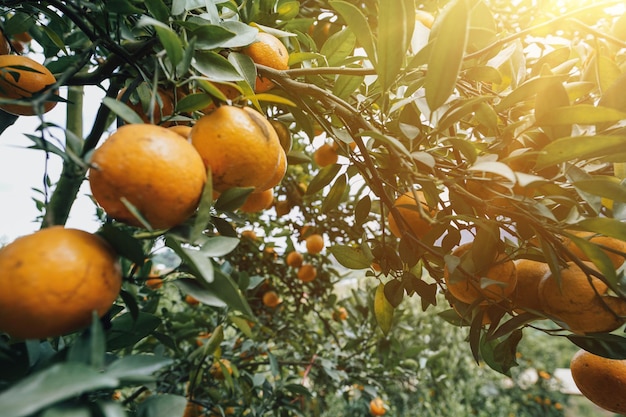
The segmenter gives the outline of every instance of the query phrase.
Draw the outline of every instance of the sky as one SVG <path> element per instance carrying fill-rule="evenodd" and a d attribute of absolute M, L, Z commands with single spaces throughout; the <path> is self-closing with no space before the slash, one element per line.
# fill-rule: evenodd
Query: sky
<path fill-rule="evenodd" d="M 11 242 L 17 237 L 39 230 L 40 223 L 36 218 L 41 214 L 32 198 L 42 199 L 44 195 L 32 189 L 43 190 L 45 170 L 54 184 L 58 179 L 62 168 L 62 161 L 59 156 L 51 154 L 47 157 L 45 151 L 29 149 L 33 142 L 24 134 L 34 134 L 41 121 L 35 116 L 21 116 L 15 123 L 0 134 L 0 245 Z M 88 197 L 89 189 L 86 180 L 79 192 L 79 196 L 72 210 L 66 227 L 73 227 L 92 232 L 100 226 L 95 217 L 95 207 Z M 89 90 L 89 97 L 85 99 L 85 130 L 89 129 L 97 108 L 101 99 L 99 89 Z M 59 103 L 54 109 L 44 115 L 44 121 L 64 125 L 66 105 Z M 57 129 L 55 133 L 59 135 L 61 131 Z"/>

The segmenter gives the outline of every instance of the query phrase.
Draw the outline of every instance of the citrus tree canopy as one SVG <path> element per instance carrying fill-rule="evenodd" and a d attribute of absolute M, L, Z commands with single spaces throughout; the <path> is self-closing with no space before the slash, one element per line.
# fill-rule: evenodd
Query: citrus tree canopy
<path fill-rule="evenodd" d="M 626 253 L 626 15 L 624 1 L 449 0 L 118 0 L 112 1 L 0 0 L 0 135 L 20 117 L 32 121 L 33 131 L 23 134 L 23 145 L 63 163 L 61 176 L 51 179 L 45 166 L 46 189 L 34 191 L 41 230 L 0 248 L 0 413 L 3 417 L 54 416 L 155 417 L 337 415 L 563 415 L 563 396 L 549 383 L 555 364 L 541 355 L 526 361 L 525 342 L 540 336 L 554 341 L 566 362 L 581 347 L 594 369 L 577 374 L 582 391 L 603 407 L 624 412 L 623 405 L 596 399 L 604 392 L 587 388 L 626 358 L 624 268 Z M 63 228 L 82 185 L 87 185 L 100 228 L 89 232 Z M 529 368 L 544 369 L 532 388 L 516 378 Z M 48 111 L 64 108 L 67 120 L 53 120 Z M 626 392 L 611 391 L 611 398 L 624 398 Z"/>

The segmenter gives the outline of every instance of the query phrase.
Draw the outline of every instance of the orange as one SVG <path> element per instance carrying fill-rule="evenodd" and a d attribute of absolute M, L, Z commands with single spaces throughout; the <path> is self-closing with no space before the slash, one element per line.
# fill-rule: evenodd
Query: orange
<path fill-rule="evenodd" d="M 264 305 L 268 307 L 273 308 L 277 307 L 281 302 L 281 301 L 278 295 L 275 291 L 271 290 L 266 292 L 265 292 L 262 297 L 262 301 Z"/>
<path fill-rule="evenodd" d="M 0 55 L 0 97 L 10 99 L 30 99 L 35 93 L 43 92 L 57 81 L 55 77 L 46 67 L 27 57 L 18 55 Z M 38 110 L 28 105 L 6 104 L 1 104 L 0 109 L 16 115 L 36 115 Z M 42 111 L 46 113 L 56 106 L 57 101 L 48 101 L 44 103 Z"/>
<path fill-rule="evenodd" d="M 197 335 L 196 340 L 196 345 L 200 347 L 201 346 L 203 346 L 206 341 L 212 336 L 212 333 L 206 332 L 201 332 Z"/>
<path fill-rule="evenodd" d="M 262 211 L 270 208 L 273 202 L 274 198 L 274 194 L 273 189 L 269 189 L 249 194 L 244 203 L 240 208 L 241 211 L 248 213 L 254 213 Z"/>
<path fill-rule="evenodd" d="M 248 56 L 257 64 L 280 70 L 285 70 L 289 68 L 288 64 L 289 56 L 288 51 L 284 44 L 276 37 L 268 33 L 261 32 L 257 34 L 256 41 L 242 50 L 242 53 Z M 275 86 L 269 79 L 257 76 L 255 87 L 255 91 L 259 93 L 266 92 Z"/>
<path fill-rule="evenodd" d="M 198 119 L 191 132 L 191 140 L 201 156 L 206 166 L 211 168 L 214 188 L 221 192 L 233 187 L 254 187 L 259 191 L 264 191 L 265 187 L 274 177 L 280 162 L 280 155 L 283 151 L 275 131 L 267 119 L 260 113 L 248 107 L 221 106 L 213 112 Z"/>
<path fill-rule="evenodd" d="M 146 280 L 145 283 L 148 288 L 155 290 L 161 288 L 163 284 L 163 279 L 162 279 L 158 277 L 151 277 Z"/>
<path fill-rule="evenodd" d="M 444 269 L 444 278 L 448 291 L 457 299 L 462 302 L 470 305 L 479 300 L 483 300 L 483 303 L 492 302 L 498 302 L 510 296 L 513 292 L 516 286 L 517 280 L 515 263 L 511 260 L 507 260 L 505 255 L 498 256 L 494 263 L 485 270 L 481 271 L 472 270 L 470 261 L 472 242 L 460 246 L 453 251 L 452 255 L 462 258 L 459 266 L 465 266 L 465 273 L 458 268 L 451 274 L 446 266 Z M 488 280 L 488 284 L 484 279 Z"/>
<path fill-rule="evenodd" d="M 269 121 L 272 126 L 276 132 L 282 147 L 285 152 L 289 152 L 292 146 L 292 140 L 291 133 L 289 129 L 285 124 L 278 120 L 274 119 L 270 119 Z"/>
<path fill-rule="evenodd" d="M 423 218 L 415 199 L 414 192 L 420 202 L 422 209 L 432 217 L 436 216 L 436 210 L 428 208 L 423 192 L 419 191 L 410 191 L 405 193 L 395 200 L 394 205 L 398 210 L 402 218 L 414 235 L 418 237 L 423 237 L 431 228 L 429 221 Z M 399 238 L 403 235 L 404 224 L 400 226 L 390 211 L 388 218 L 389 228 L 393 235 Z"/>
<path fill-rule="evenodd" d="M 294 268 L 299 268 L 303 263 L 303 255 L 296 251 L 292 251 L 290 252 L 289 252 L 286 258 L 286 264 Z"/>
<path fill-rule="evenodd" d="M 319 234 L 312 234 L 305 239 L 306 248 L 308 253 L 313 254 L 317 254 L 321 252 L 325 247 L 324 240 L 323 236 Z"/>
<path fill-rule="evenodd" d="M 231 363 L 228 359 L 222 358 L 213 363 L 209 370 L 209 372 L 215 379 L 222 380 L 224 379 L 224 368 L 228 374 L 231 375 L 233 374 Z"/>
<path fill-rule="evenodd" d="M 140 97 L 136 90 L 131 93 L 129 99 L 125 103 L 137 113 L 145 123 L 161 124 L 161 122 L 174 114 L 175 105 L 172 96 L 162 88 L 157 89 L 158 98 L 156 98 L 154 103 L 151 103 L 152 99 L 150 98 Z M 118 100 L 120 100 L 126 91 L 126 88 L 122 88 L 118 94 Z M 167 126 L 170 124 L 166 122 L 162 125 Z M 150 108 L 152 108 L 152 112 L 150 117 Z M 151 88 L 146 85 L 145 88 Z"/>
<path fill-rule="evenodd" d="M 370 413 L 374 416 L 383 416 L 386 412 L 383 400 L 379 397 L 375 397 L 377 398 L 372 399 L 369 404 Z"/>
<path fill-rule="evenodd" d="M 0 250 L 0 323 L 0 329 L 17 339 L 36 339 L 59 336 L 79 330 L 90 324 L 94 310 L 100 317 L 107 312 L 119 294 L 122 282 L 122 276 L 116 253 L 101 237 L 84 231 L 54 226 L 17 239 Z"/>
<path fill-rule="evenodd" d="M 542 311 L 550 318 L 563 324 L 574 333 L 580 334 L 612 331 L 618 328 L 626 321 L 623 317 L 626 313 L 626 302 L 620 298 L 607 295 L 608 287 L 602 280 L 594 276 L 588 277 L 580 267 L 572 262 L 568 262 L 566 267 L 560 271 L 560 279 L 550 274 L 546 275 L 542 280 L 538 288 Z M 596 271 L 598 271 L 592 262 L 584 262 L 585 266 Z"/>
<path fill-rule="evenodd" d="M 244 230 L 243 232 L 242 230 L 241 236 L 242 238 L 246 238 L 251 240 L 253 241 L 257 240 L 257 234 L 252 230 Z"/>
<path fill-rule="evenodd" d="M 216 88 L 221 91 L 226 98 L 231 101 L 241 96 L 241 92 L 233 86 L 226 84 L 210 83 Z M 217 103 L 222 104 L 216 98 L 212 98 L 214 101 L 200 111 L 204 114 L 210 113 L 219 107 Z"/>
<path fill-rule="evenodd" d="M 306 264 L 302 264 L 298 271 L 297 275 L 298 277 L 301 281 L 306 283 L 311 282 L 316 279 L 317 272 L 316 268 L 311 264 L 305 263 Z"/>
<path fill-rule="evenodd" d="M 185 302 L 189 305 L 194 306 L 200 304 L 200 301 L 194 297 L 190 295 L 186 295 L 184 299 Z"/>
<path fill-rule="evenodd" d="M 328 144 L 324 144 L 318 148 L 314 153 L 313 157 L 315 162 L 318 166 L 323 167 L 337 163 L 338 159 L 338 155 L 336 149 L 332 145 Z"/>
<path fill-rule="evenodd" d="M 194 213 L 198 205 L 206 179 L 206 172 L 202 160 L 191 144 L 178 134 L 160 126 L 145 124 L 123 125 L 115 132 L 93 153 L 89 179 L 93 196 L 110 217 L 133 226 L 143 226 L 138 218 L 133 215 L 123 202 L 124 198 L 136 208 L 152 227 L 159 229 L 168 229 L 183 222 Z"/>
<path fill-rule="evenodd" d="M 549 265 L 546 263 L 525 259 L 521 259 L 516 262 L 517 282 L 515 290 L 511 295 L 512 306 L 520 313 L 526 311 L 531 312 L 542 312 L 541 303 L 539 297 L 538 288 L 541 281 L 550 271 Z"/>
<path fill-rule="evenodd" d="M 580 391 L 585 397 L 595 404 L 604 409 L 617 414 L 626 414 L 626 360 L 611 359 L 599 356 L 583 350 L 579 350 L 572 358 L 570 362 L 570 368 L 573 380 Z"/>
<path fill-rule="evenodd" d="M 192 127 L 191 126 L 183 125 L 172 125 L 174 126 L 169 126 L 168 129 L 178 134 L 183 137 L 183 138 L 188 139 L 190 135 Z"/>
<path fill-rule="evenodd" d="M 205 409 L 202 405 L 188 401 L 185 408 L 184 412 L 183 417 L 206 417 L 205 410 Z"/>
<path fill-rule="evenodd" d="M 340 307 L 334 311 L 332 316 L 334 321 L 342 321 L 347 320 L 348 316 L 348 312 L 347 311 L 344 307 Z"/>
<path fill-rule="evenodd" d="M 593 243 L 599 246 L 610 259 L 615 269 L 617 269 L 624 263 L 626 254 L 626 242 L 611 237 L 596 235 L 590 232 L 574 232 L 572 233 L 582 238 L 588 239 L 590 243 Z M 585 261 L 589 261 L 590 260 L 575 243 L 568 239 L 565 242 L 567 248 L 578 258 Z M 625 254 L 623 255 L 613 252 L 614 250 Z"/>
<path fill-rule="evenodd" d="M 265 189 L 272 188 L 280 184 L 286 172 L 287 168 L 287 157 L 283 149 L 278 151 L 279 158 L 279 162 L 274 172 L 274 175 L 260 188 Z"/>

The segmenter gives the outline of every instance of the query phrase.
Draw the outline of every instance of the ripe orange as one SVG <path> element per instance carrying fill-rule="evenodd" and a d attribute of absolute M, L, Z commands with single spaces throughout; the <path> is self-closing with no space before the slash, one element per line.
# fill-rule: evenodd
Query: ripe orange
<path fill-rule="evenodd" d="M 163 279 L 159 277 L 150 277 L 152 278 L 148 278 L 145 282 L 146 286 L 151 289 L 154 290 L 161 288 L 163 284 Z"/>
<path fill-rule="evenodd" d="M 103 239 L 96 235 L 84 231 L 54 226 L 17 239 L 0 250 L 0 288 L 0 329 L 19 339 L 35 339 L 53 337 L 73 332 L 90 324 L 94 310 L 100 317 L 107 312 L 119 294 L 122 282 L 122 276 L 116 253 Z"/>
<path fill-rule="evenodd" d="M 484 303 L 501 301 L 512 294 L 516 286 L 517 280 L 517 276 L 515 263 L 511 260 L 507 260 L 504 255 L 500 255 L 490 267 L 483 271 L 478 271 L 466 270 L 465 273 L 457 269 L 451 274 L 446 266 L 444 269 L 444 279 L 448 290 L 454 297 L 460 301 L 470 305 L 481 298 Z M 461 264 L 462 266 L 466 257 L 472 255 L 469 251 L 472 246 L 472 242 L 460 246 L 453 251 L 452 254 L 462 259 Z M 483 278 L 487 279 L 489 283 L 485 282 Z"/>
<path fill-rule="evenodd" d="M 57 81 L 55 77 L 46 67 L 27 57 L 19 55 L 0 55 L 0 97 L 11 99 L 29 99 L 35 94 L 46 90 Z M 36 115 L 38 110 L 33 107 L 28 105 L 6 104 L 1 104 L 0 109 L 16 115 Z M 43 113 L 46 113 L 56 106 L 57 101 L 46 101 L 43 107 Z"/>
<path fill-rule="evenodd" d="M 216 379 L 221 380 L 225 379 L 223 367 L 229 375 L 233 374 L 231 363 L 228 359 L 222 358 L 213 363 L 208 372 Z"/>
<path fill-rule="evenodd" d="M 184 138 L 189 139 L 192 127 L 191 126 L 183 125 L 172 125 L 174 126 L 169 126 L 168 129 L 178 134 Z"/>
<path fill-rule="evenodd" d="M 599 236 L 589 232 L 573 232 L 576 236 L 583 238 L 588 239 L 590 243 L 593 243 L 599 246 L 609 258 L 613 264 L 614 268 L 617 269 L 624 263 L 626 255 L 621 255 L 608 249 L 611 249 L 626 254 L 626 242 L 620 240 L 615 238 L 604 236 Z M 579 247 L 567 238 L 565 242 L 567 248 L 577 257 L 582 260 L 587 261 L 591 260 L 582 251 Z"/>
<path fill-rule="evenodd" d="M 278 306 L 281 302 L 281 301 L 278 295 L 275 291 L 271 290 L 266 292 L 265 292 L 262 297 L 262 301 L 264 305 L 270 308 L 274 308 Z"/>
<path fill-rule="evenodd" d="M 429 208 L 425 198 L 423 192 L 419 191 L 410 191 L 405 193 L 395 200 L 394 205 L 398 210 L 402 218 L 416 237 L 422 237 L 431 229 L 431 225 L 427 220 L 423 218 L 415 199 L 414 192 L 420 202 L 422 209 L 432 217 L 436 216 L 437 210 Z M 389 229 L 395 237 L 401 238 L 403 234 L 402 231 L 404 229 L 403 225 L 399 225 L 392 213 L 389 213 L 388 217 Z"/>
<path fill-rule="evenodd" d="M 285 175 L 287 168 L 287 157 L 285 152 L 282 149 L 278 151 L 279 158 L 279 162 L 274 172 L 274 175 L 260 188 L 265 189 L 272 188 L 280 184 L 282 180 Z"/>
<path fill-rule="evenodd" d="M 172 95 L 161 88 L 157 88 L 158 99 L 156 97 L 151 116 L 150 115 L 151 102 L 152 98 L 140 97 L 136 89 L 131 93 L 129 99 L 125 103 L 137 113 L 145 123 L 163 124 L 163 126 L 170 126 L 168 122 L 162 123 L 163 120 L 173 115 L 175 107 Z M 118 94 L 118 100 L 121 100 L 127 88 L 122 88 Z"/>
<path fill-rule="evenodd" d="M 222 92 L 225 97 L 229 100 L 233 100 L 241 96 L 241 92 L 236 88 L 228 84 L 210 83 L 215 87 Z M 218 107 L 215 102 L 218 99 L 213 99 L 213 102 L 200 111 L 206 115 L 207 114 L 213 111 Z"/>
<path fill-rule="evenodd" d="M 291 209 L 291 205 L 289 201 L 287 200 L 279 200 L 274 203 L 274 207 L 276 212 L 276 215 L 279 217 L 284 216 L 290 213 Z"/>
<path fill-rule="evenodd" d="M 336 149 L 332 145 L 325 143 L 318 148 L 314 153 L 313 157 L 315 162 L 318 166 L 323 167 L 337 163 L 338 159 L 338 155 Z"/>
<path fill-rule="evenodd" d="M 201 159 L 191 144 L 178 134 L 160 126 L 145 124 L 123 125 L 115 132 L 93 153 L 89 179 L 93 196 L 110 217 L 133 226 L 143 226 L 122 201 L 125 199 L 137 209 L 152 227 L 160 229 L 170 228 L 183 222 L 194 213 L 199 202 L 206 179 L 206 171 Z"/>
<path fill-rule="evenodd" d="M 286 264 L 291 267 L 295 268 L 299 268 L 303 263 L 303 255 L 296 251 L 293 251 L 289 252 L 286 258 Z"/>
<path fill-rule="evenodd" d="M 202 405 L 189 401 L 188 401 L 185 408 L 184 412 L 183 417 L 206 417 L 205 410 L 205 409 Z"/>
<path fill-rule="evenodd" d="M 292 146 L 292 140 L 291 133 L 289 129 L 285 124 L 278 120 L 274 119 L 270 119 L 269 121 L 271 125 L 272 125 L 276 132 L 282 147 L 285 152 L 289 152 Z"/>
<path fill-rule="evenodd" d="M 308 253 L 313 254 L 318 254 L 324 249 L 325 245 L 323 236 L 319 234 L 312 234 L 305 239 L 306 248 Z"/>
<path fill-rule="evenodd" d="M 214 188 L 221 192 L 233 187 L 254 187 L 259 191 L 263 191 L 265 186 L 275 175 L 280 162 L 280 155 L 283 151 L 275 131 L 265 117 L 257 111 L 247 107 L 224 106 L 220 107 L 213 112 L 198 119 L 191 132 L 191 140 L 193 145 L 199 152 L 206 166 L 211 168 Z"/>
<path fill-rule="evenodd" d="M 375 397 L 377 398 L 372 399 L 369 404 L 370 413 L 374 416 L 383 416 L 386 412 L 383 400 L 379 397 Z"/>
<path fill-rule="evenodd" d="M 602 357 L 580 349 L 572 358 L 570 362 L 570 368 L 573 379 L 576 385 L 582 394 L 592 402 L 604 409 L 619 414 L 626 414 L 626 360 L 619 360 Z"/>
<path fill-rule="evenodd" d="M 193 306 L 200 304 L 200 301 L 194 297 L 190 295 L 186 295 L 184 299 L 184 300 L 188 305 Z"/>
<path fill-rule="evenodd" d="M 250 57 L 255 63 L 275 69 L 280 70 L 285 70 L 289 68 L 288 64 L 289 56 L 288 51 L 284 44 L 276 37 L 268 33 L 262 32 L 257 34 L 256 41 L 242 50 L 242 53 Z M 266 92 L 275 86 L 269 79 L 257 76 L 255 87 L 255 91 L 259 93 Z"/>
<path fill-rule="evenodd" d="M 515 290 L 511 295 L 512 306 L 520 313 L 525 311 L 538 313 L 542 311 L 538 288 L 541 281 L 550 271 L 549 265 L 546 263 L 525 259 L 521 259 L 516 262 L 517 282 Z"/>
<path fill-rule="evenodd" d="M 622 325 L 626 321 L 623 317 L 626 313 L 626 302 L 620 298 L 607 295 L 608 287 L 602 280 L 594 276 L 588 277 L 580 267 L 572 262 L 568 262 L 566 267 L 560 271 L 560 279 L 551 274 L 545 275 L 538 288 L 542 311 L 550 318 L 562 323 L 574 333 L 580 334 L 613 331 Z M 590 262 L 585 262 L 586 266 L 597 271 L 594 264 Z"/>
<path fill-rule="evenodd" d="M 274 198 L 274 194 L 273 189 L 269 189 L 249 194 L 244 203 L 240 208 L 241 211 L 248 213 L 254 213 L 262 211 L 270 208 L 273 202 Z"/>
<path fill-rule="evenodd" d="M 311 264 L 305 263 L 303 264 L 302 264 L 298 271 L 297 275 L 298 277 L 301 281 L 306 283 L 311 282 L 316 279 L 317 272 L 316 268 Z"/>
<path fill-rule="evenodd" d="M 347 310 L 343 307 L 339 307 L 334 311 L 332 316 L 334 321 L 342 321 L 347 320 L 348 316 L 348 314 Z"/>
<path fill-rule="evenodd" d="M 257 240 L 257 234 L 252 230 L 244 230 L 243 232 L 242 230 L 241 236 L 242 238 L 246 238 L 251 240 L 253 241 Z"/>
<path fill-rule="evenodd" d="M 201 346 L 203 346 L 206 341 L 212 336 L 212 333 L 208 332 L 201 332 L 197 335 L 196 340 L 196 345 L 200 347 Z"/>

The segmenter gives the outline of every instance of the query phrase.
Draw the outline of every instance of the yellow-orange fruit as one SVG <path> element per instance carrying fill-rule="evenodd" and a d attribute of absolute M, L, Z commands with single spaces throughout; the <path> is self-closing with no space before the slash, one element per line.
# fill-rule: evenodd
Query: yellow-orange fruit
<path fill-rule="evenodd" d="M 278 306 L 281 302 L 280 298 L 276 292 L 272 290 L 265 292 L 262 297 L 262 301 L 264 305 L 270 308 L 274 308 Z"/>
<path fill-rule="evenodd" d="M 193 306 L 200 304 L 200 301 L 194 297 L 190 295 L 186 295 L 184 299 L 184 300 L 188 305 Z"/>
<path fill-rule="evenodd" d="M 585 397 L 595 404 L 604 409 L 617 414 L 626 414 L 626 360 L 619 360 L 602 357 L 580 349 L 572 358 L 570 362 L 570 368 L 573 380 L 580 391 Z"/>
<path fill-rule="evenodd" d="M 347 320 L 348 316 L 348 313 L 345 307 L 339 307 L 334 311 L 332 316 L 334 321 L 342 321 Z"/>
<path fill-rule="evenodd" d="M 280 70 L 285 70 L 289 68 L 288 64 L 289 58 L 288 50 L 280 40 L 271 34 L 264 32 L 257 33 L 256 41 L 242 50 L 242 53 L 250 57 L 255 63 L 275 69 Z M 275 86 L 269 79 L 258 76 L 256 80 L 255 90 L 258 94 L 269 90 Z"/>
<path fill-rule="evenodd" d="M 312 234 L 305 239 L 305 243 L 308 253 L 313 254 L 318 254 L 324 249 L 325 245 L 323 236 L 319 234 Z"/>
<path fill-rule="evenodd" d="M 257 240 L 257 233 L 252 230 L 245 230 L 241 233 L 241 237 L 249 239 L 253 241 Z"/>
<path fill-rule="evenodd" d="M 198 151 L 207 167 L 211 168 L 214 188 L 221 192 L 233 187 L 255 187 L 257 191 L 264 191 L 265 187 L 275 175 L 280 162 L 280 153 L 284 152 L 274 129 L 265 117 L 257 111 L 247 107 L 224 106 L 198 119 L 191 132 L 191 140 L 193 145 Z"/>
<path fill-rule="evenodd" d="M 315 162 L 318 166 L 323 167 L 337 163 L 338 159 L 338 154 L 335 148 L 331 145 L 326 143 L 322 145 L 315 151 L 313 156 Z"/>
<path fill-rule="evenodd" d="M 521 312 L 526 311 L 538 313 L 542 310 L 538 289 L 541 281 L 550 271 L 549 265 L 547 263 L 535 261 L 527 259 L 516 260 L 517 282 L 514 292 L 511 295 L 512 306 L 516 311 Z"/>
<path fill-rule="evenodd" d="M 134 206 L 153 228 L 166 229 L 182 223 L 194 213 L 199 203 L 206 179 L 206 172 L 202 160 L 192 145 L 178 134 L 163 127 L 147 124 L 131 124 L 122 126 L 94 151 L 91 162 L 89 181 L 94 198 L 102 207 L 110 217 L 133 226 L 143 226 L 139 220 L 124 203 L 124 199 Z"/>
<path fill-rule="evenodd" d="M 610 259 L 615 269 L 617 269 L 623 264 L 625 260 L 624 256 L 614 252 L 612 250 L 626 254 L 626 242 L 620 240 L 615 238 L 604 236 L 596 236 L 592 233 L 588 232 L 572 232 L 579 237 L 588 239 L 590 243 L 598 245 Z M 567 248 L 578 258 L 585 261 L 591 261 L 587 256 L 575 243 L 568 239 L 565 242 Z"/>
<path fill-rule="evenodd" d="M 192 127 L 191 126 L 183 125 L 172 125 L 174 126 L 169 126 L 168 129 L 178 134 L 184 138 L 189 139 Z"/>
<path fill-rule="evenodd" d="M 385 409 L 383 400 L 379 397 L 375 397 L 377 398 L 372 399 L 369 404 L 370 413 L 374 416 L 382 416 L 386 413 L 386 409 Z"/>
<path fill-rule="evenodd" d="M 303 263 L 303 255 L 296 251 L 290 251 L 286 258 L 286 264 L 294 268 L 299 268 Z"/>
<path fill-rule="evenodd" d="M 91 323 L 93 311 L 100 317 L 107 312 L 117 297 L 121 287 L 122 277 L 117 255 L 105 240 L 96 235 L 80 230 L 54 226 L 17 239 L 0 250 L 0 329 L 19 339 L 35 339 L 59 336 L 82 329 Z"/>
<path fill-rule="evenodd" d="M 0 97 L 11 99 L 30 99 L 35 93 L 43 92 L 48 89 L 57 81 L 53 74 L 44 66 L 33 60 L 27 57 L 19 55 L 0 55 Z M 27 105 L 7 104 L 1 104 L 0 109 L 16 115 L 24 115 L 28 116 L 37 114 L 37 109 L 32 106 Z M 43 106 L 42 112 L 46 113 L 56 106 L 57 101 L 46 101 Z"/>
<path fill-rule="evenodd" d="M 230 375 L 234 374 L 233 373 L 231 362 L 228 359 L 222 358 L 213 363 L 209 370 L 210 374 L 216 379 L 221 380 L 225 379 L 224 370 Z"/>
<path fill-rule="evenodd" d="M 285 175 L 287 168 L 287 157 L 284 150 L 278 151 L 279 158 L 279 162 L 274 172 L 274 175 L 260 188 L 265 189 L 273 188 L 280 184 Z"/>
<path fill-rule="evenodd" d="M 163 279 L 158 277 L 151 277 L 146 280 L 145 283 L 148 288 L 155 290 L 161 288 L 163 285 Z"/>
<path fill-rule="evenodd" d="M 241 211 L 248 213 L 254 213 L 262 211 L 270 208 L 273 202 L 274 198 L 274 194 L 272 188 L 269 189 L 249 194 L 244 203 L 240 208 Z"/>
<path fill-rule="evenodd" d="M 422 209 L 432 217 L 435 217 L 437 210 L 429 208 L 425 198 L 423 192 L 419 191 L 410 191 L 405 193 L 395 200 L 394 205 L 398 210 L 403 220 L 407 223 L 410 230 L 418 237 L 423 237 L 431 228 L 429 221 L 423 218 L 415 200 L 414 193 L 417 197 L 421 205 Z M 393 235 L 399 238 L 402 237 L 402 232 L 403 228 L 399 225 L 391 211 L 388 216 L 389 229 Z"/>
<path fill-rule="evenodd" d="M 171 126 L 171 122 L 163 121 L 174 114 L 175 107 L 172 95 L 161 88 L 157 88 L 158 99 L 151 103 L 151 100 L 142 101 L 135 92 L 131 93 L 129 100 L 124 103 L 130 107 L 138 114 L 145 123 L 151 123 L 163 125 L 165 127 Z M 127 88 L 123 88 L 118 94 L 118 100 L 121 100 Z M 152 113 L 150 113 L 150 108 L 152 108 Z"/>
<path fill-rule="evenodd" d="M 289 201 L 287 200 L 279 200 L 274 203 L 274 207 L 276 211 L 276 215 L 280 217 L 289 214 L 291 210 L 291 205 Z"/>
<path fill-rule="evenodd" d="M 479 300 L 483 300 L 484 303 L 501 301 L 512 294 L 516 286 L 517 280 L 517 276 L 515 263 L 511 260 L 506 260 L 505 256 L 502 255 L 495 259 L 493 264 L 483 271 L 465 271 L 467 274 L 457 269 L 451 274 L 446 265 L 444 269 L 444 280 L 448 290 L 454 297 L 460 301 L 470 305 Z M 454 250 L 452 254 L 463 259 L 466 256 L 470 255 L 469 251 L 472 246 L 471 242 L 460 246 Z M 483 278 L 485 278 L 491 282 L 485 285 Z"/>
<path fill-rule="evenodd" d="M 594 276 L 587 276 L 579 266 L 572 262 L 568 262 L 567 267 L 562 269 L 558 278 L 551 274 L 545 275 L 538 288 L 542 311 L 550 318 L 562 323 L 573 332 L 581 334 L 613 331 L 622 325 L 626 320 L 622 318 L 626 315 L 626 301 L 620 298 L 607 295 L 608 287 L 602 280 Z M 584 262 L 585 266 L 592 270 L 598 271 L 592 262 Z"/>
<path fill-rule="evenodd" d="M 302 264 L 298 271 L 297 275 L 298 277 L 301 281 L 306 283 L 311 282 L 316 279 L 317 274 L 317 272 L 316 268 L 311 264 L 305 263 L 303 264 Z"/>

